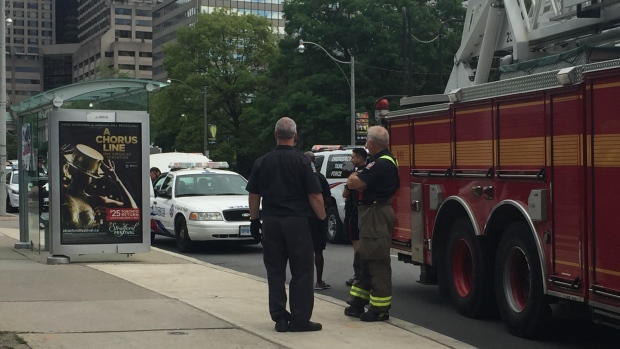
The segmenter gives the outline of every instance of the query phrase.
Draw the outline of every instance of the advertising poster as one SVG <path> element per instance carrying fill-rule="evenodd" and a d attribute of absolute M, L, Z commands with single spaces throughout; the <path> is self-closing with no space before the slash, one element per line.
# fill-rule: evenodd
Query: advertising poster
<path fill-rule="evenodd" d="M 369 122 L 368 113 L 364 112 L 365 113 L 356 113 L 355 131 L 356 135 L 355 137 L 356 145 L 361 145 L 365 144 L 366 140 L 367 132 L 369 126 Z"/>
<path fill-rule="evenodd" d="M 35 163 L 35 159 L 36 155 L 32 146 L 33 145 L 32 128 L 30 123 L 26 123 L 22 125 L 21 133 L 22 133 L 22 168 L 27 171 L 34 171 L 36 167 Z"/>
<path fill-rule="evenodd" d="M 121 122 L 104 122 L 60 121 L 58 134 L 60 166 L 57 171 L 60 179 L 60 241 L 62 245 L 141 243 L 144 222 L 141 214 L 142 202 L 142 136 L 141 123 Z"/>
<path fill-rule="evenodd" d="M 208 124 L 208 144 L 214 144 L 216 143 L 217 125 L 215 124 Z"/>

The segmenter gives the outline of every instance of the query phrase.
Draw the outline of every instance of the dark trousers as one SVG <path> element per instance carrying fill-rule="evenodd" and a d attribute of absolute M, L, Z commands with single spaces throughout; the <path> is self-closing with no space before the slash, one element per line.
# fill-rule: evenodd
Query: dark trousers
<path fill-rule="evenodd" d="M 354 214 L 355 215 L 345 215 L 345 223 L 351 240 L 360 240 L 359 236 L 358 215 Z M 361 276 L 361 266 L 359 250 L 354 253 L 353 267 L 354 271 L 354 279 L 359 279 Z"/>
<path fill-rule="evenodd" d="M 362 307 L 370 303 L 369 311 L 377 313 L 387 312 L 391 306 L 392 295 L 391 266 L 391 260 L 389 259 L 383 259 L 361 260 L 361 276 L 353 282 L 350 292 L 350 297 L 347 303 L 357 307 Z"/>
<path fill-rule="evenodd" d="M 358 207 L 360 234 L 360 250 L 362 277 L 354 282 L 351 288 L 348 303 L 355 306 L 363 306 L 370 303 L 369 311 L 379 313 L 385 312 L 391 308 L 392 293 L 390 249 L 392 233 L 395 220 L 394 213 L 391 205 L 379 205 L 375 206 L 362 206 Z"/>
<path fill-rule="evenodd" d="M 310 319 L 312 314 L 314 302 L 314 260 L 313 245 L 307 217 L 295 217 L 289 216 L 271 217 L 264 217 L 262 225 L 263 231 L 262 243 L 263 247 L 263 258 L 267 273 L 269 293 L 269 309 L 272 320 L 276 321 L 283 317 L 289 318 L 291 322 L 304 326 Z M 290 268 L 292 277 L 289 285 L 290 303 L 290 316 L 286 309 L 287 297 L 285 286 L 287 262 L 290 262 Z"/>

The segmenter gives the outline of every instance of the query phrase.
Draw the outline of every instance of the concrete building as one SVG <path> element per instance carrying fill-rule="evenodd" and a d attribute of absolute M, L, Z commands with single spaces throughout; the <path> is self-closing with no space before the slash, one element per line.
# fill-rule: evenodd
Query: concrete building
<path fill-rule="evenodd" d="M 7 27 L 7 92 L 9 105 L 18 103 L 42 91 L 43 83 L 43 61 L 41 51 L 41 46 L 53 44 L 55 39 L 53 27 L 54 4 L 53 0 L 6 0 L 7 16 L 13 20 L 12 26 Z"/>
<path fill-rule="evenodd" d="M 77 52 L 73 55 L 73 82 L 107 77 L 117 71 L 128 78 L 152 79 L 152 10 L 156 0 L 78 0 L 78 35 L 81 45 Z"/>
<path fill-rule="evenodd" d="M 271 20 L 275 31 L 280 34 L 284 34 L 284 28 L 285 22 L 282 16 L 282 4 L 283 0 L 241 0 L 237 1 L 225 0 L 157 0 L 158 4 L 156 4 L 153 14 L 153 79 L 159 81 L 165 80 L 167 76 L 163 66 L 164 55 L 162 49 L 165 44 L 174 42 L 176 39 L 176 32 L 177 28 L 195 23 L 198 13 L 210 13 L 217 8 L 228 8 L 233 9 L 241 13 L 251 13 L 256 15 L 263 16 Z"/>
<path fill-rule="evenodd" d="M 156 0 L 6 0 L 7 16 L 14 21 L 7 29 L 7 92 L 9 105 L 16 104 L 41 92 L 83 80 L 103 77 L 98 67 L 104 67 L 104 73 L 119 72 L 128 77 L 146 79 L 152 79 L 152 10 Z M 12 128 L 12 121 L 8 121 L 7 128 Z"/>

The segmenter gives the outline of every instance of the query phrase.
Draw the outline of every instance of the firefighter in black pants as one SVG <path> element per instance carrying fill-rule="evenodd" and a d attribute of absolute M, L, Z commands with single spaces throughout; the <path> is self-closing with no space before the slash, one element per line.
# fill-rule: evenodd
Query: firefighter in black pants
<path fill-rule="evenodd" d="M 391 205 L 393 196 L 399 187 L 398 163 L 395 158 L 388 150 L 389 142 L 389 136 L 386 129 L 381 126 L 373 126 L 368 129 L 366 147 L 371 155 L 366 166 L 359 172 L 354 173 L 347 179 L 347 188 L 362 191 L 358 209 L 358 216 L 360 232 L 360 244 L 359 251 L 361 260 L 362 274 L 360 280 L 355 280 L 350 290 L 349 307 L 345 308 L 345 315 L 349 316 L 358 317 L 363 321 L 383 321 L 389 319 L 388 311 L 391 306 L 392 292 L 390 254 L 391 239 L 395 221 L 394 212 Z M 364 313 L 364 308 L 366 304 L 370 304 L 368 311 Z"/>
<path fill-rule="evenodd" d="M 251 231 L 254 238 L 263 243 L 263 258 L 267 273 L 269 293 L 269 309 L 272 320 L 276 322 L 275 329 L 279 332 L 292 332 L 317 331 L 322 329 L 321 324 L 310 321 L 314 303 L 314 261 L 312 240 L 308 220 L 312 210 L 321 221 L 326 219 L 321 187 L 313 164 L 300 152 L 293 147 L 297 135 L 295 122 L 287 117 L 279 119 L 275 126 L 276 148 L 260 158 L 254 164 L 247 186 L 251 219 Z M 286 277 L 286 265 L 290 260 L 291 279 L 289 287 L 291 313 L 286 310 L 287 296 L 285 287 Z M 262 199 L 262 209 L 259 214 Z"/>
<path fill-rule="evenodd" d="M 358 191 L 349 189 L 345 184 L 342 197 L 345 198 L 345 226 L 348 231 L 354 252 L 354 262 L 353 260 L 354 277 L 344 282 L 348 287 L 352 286 L 355 279 L 359 279 L 361 275 L 361 263 L 359 253 L 359 243 L 358 209 L 359 195 Z M 355 171 L 359 171 L 366 166 L 367 153 L 365 149 L 361 148 L 353 148 L 350 160 L 355 167 Z"/>

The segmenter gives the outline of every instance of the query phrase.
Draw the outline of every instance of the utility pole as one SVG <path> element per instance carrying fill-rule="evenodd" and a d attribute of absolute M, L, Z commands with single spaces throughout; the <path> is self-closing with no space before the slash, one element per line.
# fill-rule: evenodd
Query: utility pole
<path fill-rule="evenodd" d="M 6 141 L 7 128 L 6 109 L 7 104 L 6 93 L 6 25 L 6 5 L 4 0 L 0 0 L 0 82 L 0 172 L 1 176 L 0 181 L 0 215 L 4 215 L 6 212 L 7 195 L 6 188 L 5 174 L 7 162 Z"/>
<path fill-rule="evenodd" d="M 204 99 L 203 103 L 204 105 L 203 109 L 204 117 L 204 131 L 203 129 L 204 137 L 204 144 L 203 148 L 204 152 L 204 155 L 209 158 L 208 143 L 208 137 L 209 133 L 208 126 L 207 105 L 207 100 L 208 86 L 204 85 Z"/>

